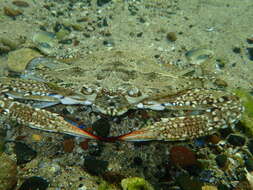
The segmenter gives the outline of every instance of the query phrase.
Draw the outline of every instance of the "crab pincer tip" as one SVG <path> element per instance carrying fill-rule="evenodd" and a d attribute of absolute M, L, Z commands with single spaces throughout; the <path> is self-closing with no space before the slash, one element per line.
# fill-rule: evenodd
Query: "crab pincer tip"
<path fill-rule="evenodd" d="M 140 142 L 145 141 L 149 141 L 156 140 L 156 138 L 152 135 L 148 133 L 145 132 L 145 130 L 137 130 L 139 131 L 134 131 L 120 136 L 116 138 L 118 139 L 116 140 L 127 141 Z"/>

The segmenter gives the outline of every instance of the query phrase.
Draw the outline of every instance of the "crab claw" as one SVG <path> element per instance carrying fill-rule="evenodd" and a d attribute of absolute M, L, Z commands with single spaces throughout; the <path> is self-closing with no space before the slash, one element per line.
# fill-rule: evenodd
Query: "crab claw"
<path fill-rule="evenodd" d="M 208 131 L 210 130 L 204 131 L 207 117 L 203 116 L 190 116 L 186 117 L 166 118 L 162 118 L 161 121 L 157 122 L 152 125 L 147 126 L 139 130 L 123 135 L 118 138 L 119 140 L 130 141 L 142 141 L 159 140 L 172 141 L 183 140 L 187 140 L 201 136 L 205 135 L 205 131 L 207 135 Z M 211 131 L 214 128 L 210 128 Z"/>
<path fill-rule="evenodd" d="M 122 136 L 118 137 L 119 140 L 130 141 L 139 141 L 158 140 L 173 141 L 184 140 L 188 140 L 196 138 L 214 133 L 217 129 L 222 128 L 228 126 L 232 126 L 239 120 L 241 116 L 243 111 L 243 107 L 239 99 L 235 95 L 221 91 L 209 90 L 204 90 L 196 89 L 194 90 L 189 90 L 183 92 L 177 96 L 172 97 L 164 97 L 163 101 L 168 103 L 160 104 L 154 104 L 155 108 L 160 106 L 168 109 L 169 110 L 188 110 L 188 112 L 185 112 L 185 116 L 173 117 L 165 118 L 161 118 L 161 120 L 150 125 L 146 126 L 141 129 Z M 154 105 L 150 104 L 145 104 L 152 107 Z M 176 103 L 171 104 L 171 101 Z"/>
<path fill-rule="evenodd" d="M 217 129 L 228 125 L 229 123 L 224 120 L 220 120 L 211 118 L 209 112 L 208 114 L 187 116 L 183 117 L 163 118 L 160 121 L 136 131 L 134 131 L 125 135 L 118 137 L 118 140 L 131 141 L 140 141 L 161 140 L 170 141 L 189 140 L 214 133 Z M 235 118 L 232 116 L 229 120 L 233 120 L 230 124 L 234 123 L 234 119 L 238 119 L 240 117 Z"/>
<path fill-rule="evenodd" d="M 13 102 L 12 100 L 7 99 L 3 98 L 5 99 L 0 99 L 0 111 L 1 109 L 5 112 L 2 113 L 5 114 L 7 118 L 16 121 L 20 124 L 28 126 L 32 128 L 51 132 L 67 134 L 80 137 L 98 140 L 100 139 L 96 136 L 90 133 L 75 126 L 75 124 L 67 120 L 61 116 L 55 113 L 52 113 L 48 111 L 41 109 L 35 108 L 31 106 L 17 102 Z"/>

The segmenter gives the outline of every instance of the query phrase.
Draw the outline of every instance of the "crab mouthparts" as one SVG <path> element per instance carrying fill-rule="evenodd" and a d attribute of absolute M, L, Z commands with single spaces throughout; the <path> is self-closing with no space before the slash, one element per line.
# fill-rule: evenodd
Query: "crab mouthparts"
<path fill-rule="evenodd" d="M 116 96 L 111 96 L 107 95 L 109 96 L 102 96 L 96 99 L 97 104 L 95 104 L 95 110 L 98 112 L 102 113 L 106 115 L 114 116 L 118 116 L 123 114 L 127 112 L 129 109 L 130 105 L 124 96 L 120 97 Z"/>

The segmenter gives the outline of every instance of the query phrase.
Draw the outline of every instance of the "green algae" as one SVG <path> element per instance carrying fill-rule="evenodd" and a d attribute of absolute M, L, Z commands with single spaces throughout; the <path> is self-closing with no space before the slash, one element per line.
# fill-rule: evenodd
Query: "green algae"
<path fill-rule="evenodd" d="M 154 189 L 151 184 L 148 183 L 145 179 L 138 177 L 132 177 L 124 179 L 121 181 L 121 185 L 123 189 L 124 190 L 154 190 Z"/>
<path fill-rule="evenodd" d="M 251 136 L 253 136 L 253 98 L 251 94 L 247 91 L 243 89 L 238 89 L 234 90 L 235 94 L 240 98 L 245 109 L 244 114 L 243 112 L 241 120 L 240 122 L 242 123 L 246 130 L 246 133 Z"/>
<path fill-rule="evenodd" d="M 116 186 L 112 184 L 107 183 L 109 182 L 103 181 L 99 184 L 98 189 L 99 190 L 116 190 L 119 188 L 116 188 Z"/>

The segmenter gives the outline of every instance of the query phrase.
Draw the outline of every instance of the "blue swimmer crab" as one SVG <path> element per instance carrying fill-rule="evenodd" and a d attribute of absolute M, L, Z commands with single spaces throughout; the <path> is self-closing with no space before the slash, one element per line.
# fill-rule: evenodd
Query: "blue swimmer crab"
<path fill-rule="evenodd" d="M 110 50 L 91 54 L 71 64 L 49 61 L 45 58 L 40 58 L 32 61 L 27 69 L 26 73 L 20 78 L 2 77 L 0 80 L 0 113 L 6 117 L 19 123 L 36 129 L 72 135 L 87 138 L 101 140 L 148 141 L 146 140 L 163 140 L 168 141 L 187 140 L 214 133 L 218 129 L 225 126 L 230 126 L 240 119 L 243 108 L 239 99 L 231 93 L 215 89 L 210 82 L 203 77 L 197 77 L 187 76 L 187 73 L 174 66 L 167 66 L 157 63 L 143 54 L 136 52 L 127 52 Z M 168 117 L 163 117 L 150 123 L 150 122 L 138 129 L 116 137 L 108 138 L 103 138 L 79 128 L 59 114 L 48 111 L 43 108 L 57 104 L 87 106 L 91 107 L 92 111 L 113 117 L 121 116 L 131 110 L 137 110 L 141 109 L 152 110 L 159 112 L 169 112 Z M 25 104 L 26 101 L 37 102 L 34 104 Z"/>

